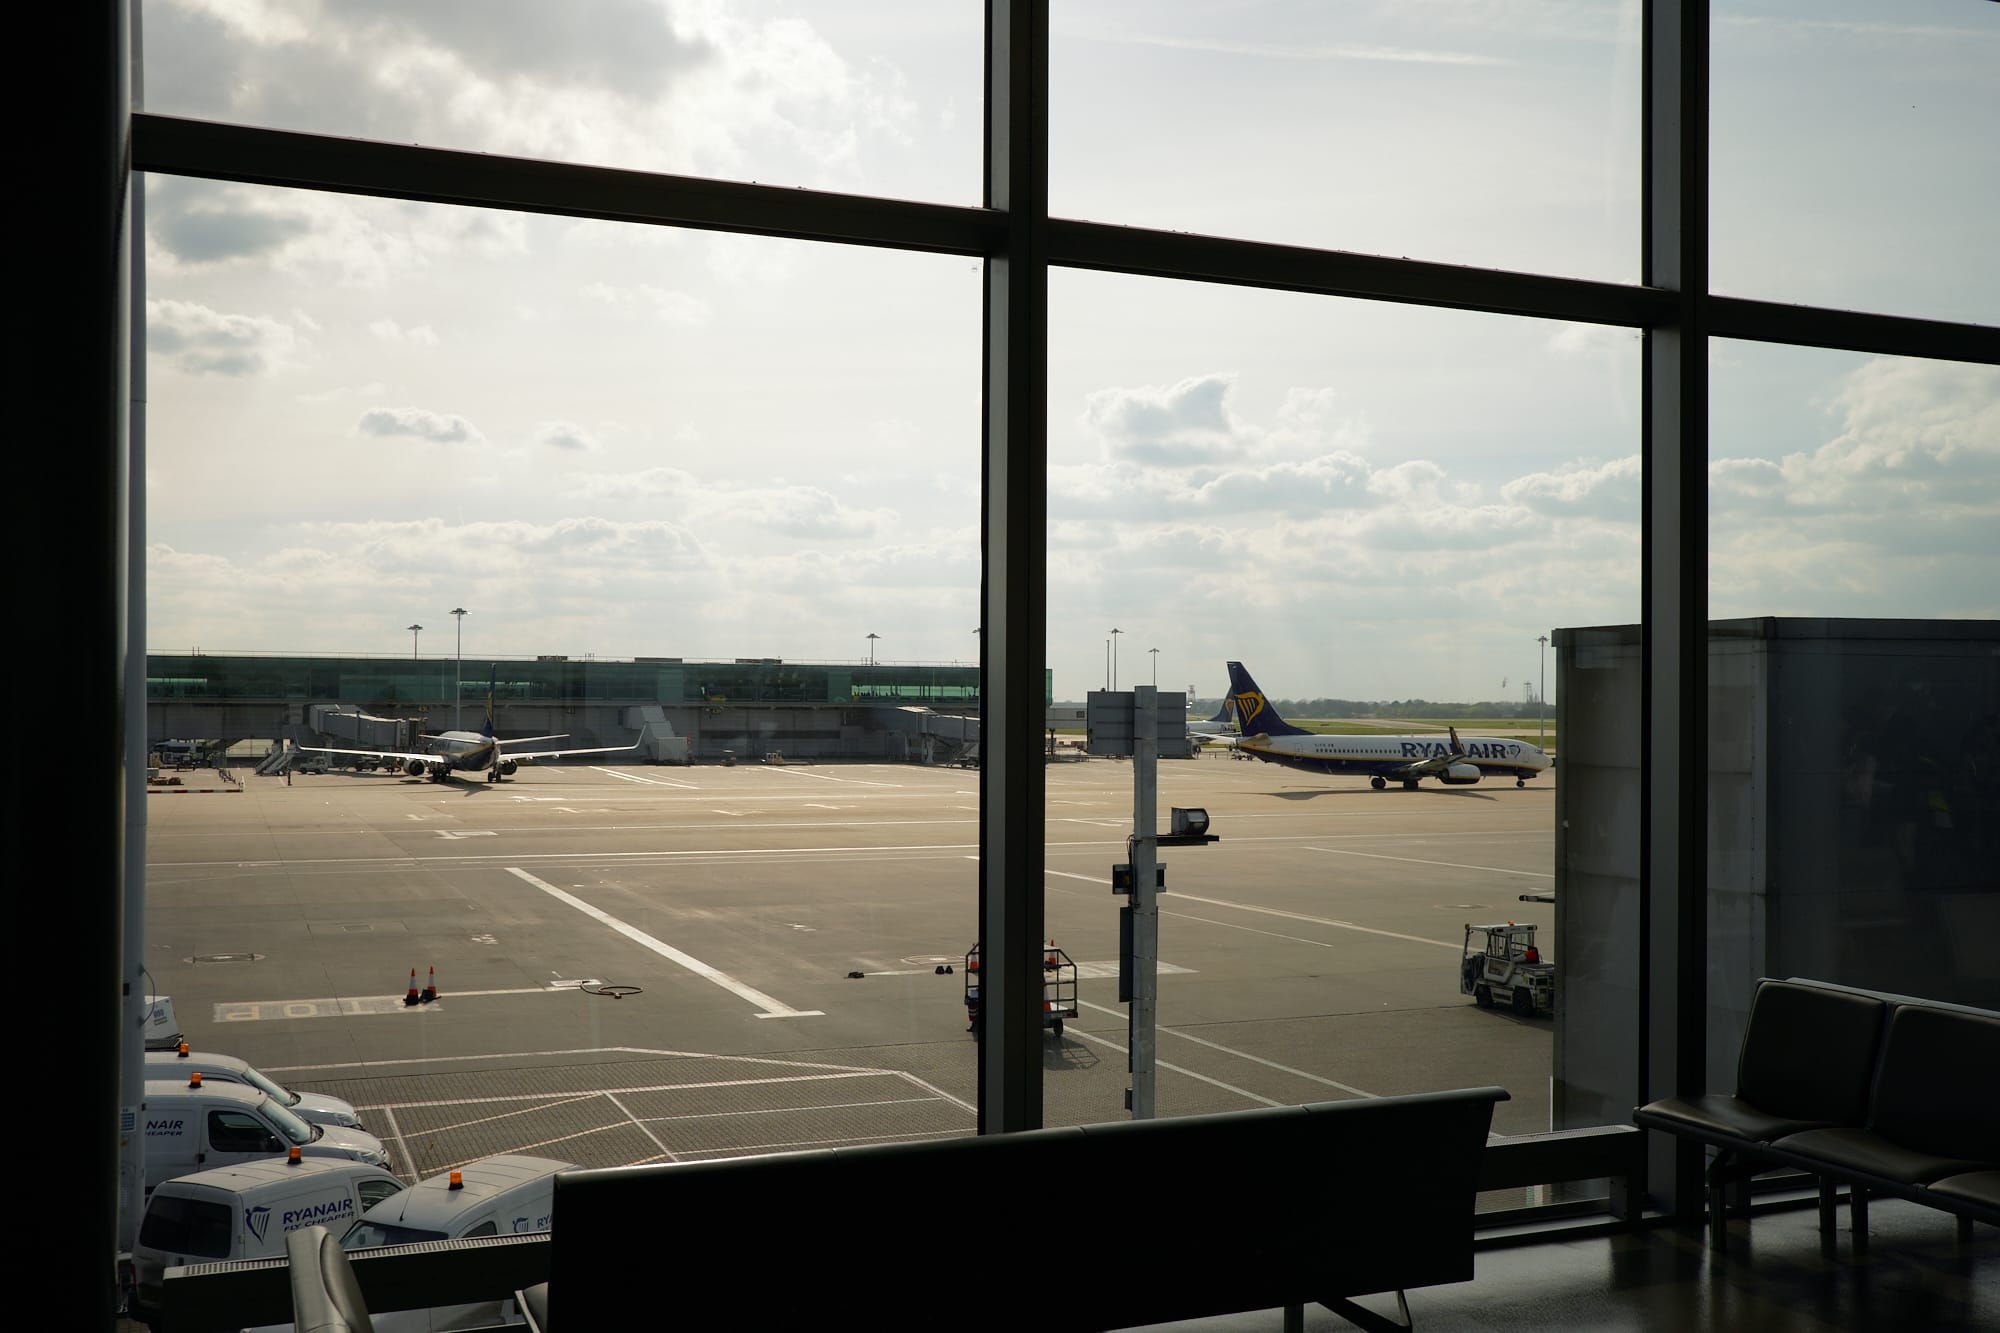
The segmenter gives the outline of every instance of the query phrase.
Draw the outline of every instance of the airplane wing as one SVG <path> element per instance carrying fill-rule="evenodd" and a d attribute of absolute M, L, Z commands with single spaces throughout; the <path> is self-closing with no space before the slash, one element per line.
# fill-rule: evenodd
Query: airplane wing
<path fill-rule="evenodd" d="M 628 745 L 582 748 L 516 751 L 506 747 L 515 742 L 503 741 L 499 755 L 502 759 L 515 761 L 592 754 L 629 753 L 640 749 L 640 742 L 636 741 Z M 548 738 L 527 738 L 531 740 Z"/>
<path fill-rule="evenodd" d="M 413 762 L 431 763 L 438 760 L 442 756 L 427 752 L 406 752 L 375 750 L 345 749 L 330 747 L 300 745 L 293 747 L 302 753 L 316 753 L 346 755 L 373 759 L 377 761 L 392 760 L 402 764 Z"/>
<path fill-rule="evenodd" d="M 1467 761 L 1468 757 L 1454 727 L 1448 727 L 1449 741 L 1448 751 L 1415 761 L 1403 767 L 1394 776 L 1405 778 L 1437 777 L 1446 772 L 1453 764 Z"/>

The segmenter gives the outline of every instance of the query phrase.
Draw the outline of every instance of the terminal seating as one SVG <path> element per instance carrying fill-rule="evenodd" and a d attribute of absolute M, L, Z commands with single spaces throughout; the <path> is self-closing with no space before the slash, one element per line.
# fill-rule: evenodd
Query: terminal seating
<path fill-rule="evenodd" d="M 2000 1013 L 1805 980 L 1760 980 L 1740 1045 L 1736 1093 L 1659 1100 L 1634 1110 L 1634 1123 L 1698 1141 L 1718 1150 L 1708 1175 L 1710 1242 L 1719 1248 L 1725 1240 L 1726 1187 L 1760 1172 L 1791 1167 L 1820 1181 L 1821 1229 L 1830 1237 L 1835 1228 L 1835 1188 L 1847 1185 L 1856 1242 L 1866 1242 L 1866 1201 L 1871 1194 L 1905 1199 L 1956 1215 L 1961 1236 L 1969 1236 L 1974 1220 L 2000 1224 Z"/>
<path fill-rule="evenodd" d="M 1302 1327 L 1304 1304 L 1317 1301 L 1364 1328 L 1406 1328 L 1348 1298 L 1392 1291 L 1407 1318 L 1406 1289 L 1472 1279 L 1474 1204 L 1494 1105 L 1509 1095 L 1492 1087 L 1225 1113 L 672 1164 L 564 1172 L 556 1178 L 547 1289 L 522 1292 L 522 1305 L 550 1333 L 633 1327 L 636 1312 L 679 1326 L 947 1327 L 969 1329 L 1100 1330 L 1284 1308 L 1287 1328 Z"/>

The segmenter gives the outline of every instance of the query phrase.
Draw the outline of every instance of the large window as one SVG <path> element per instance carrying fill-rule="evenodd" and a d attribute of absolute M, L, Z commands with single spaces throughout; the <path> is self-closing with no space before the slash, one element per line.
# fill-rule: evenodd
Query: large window
<path fill-rule="evenodd" d="M 145 333 L 139 384 L 106 369 L 96 431 L 90 487 L 48 489 L 47 548 L 85 571 L 36 624 L 106 607 L 76 654 L 96 710 L 144 688 L 101 664 L 153 646 L 175 655 L 169 690 L 198 691 L 193 650 L 411 656 L 432 689 L 449 655 L 776 658 L 915 664 L 982 661 L 980 768 L 925 764 L 937 734 L 912 721 L 907 764 L 838 773 L 785 762 L 793 728 L 704 698 L 732 761 L 707 773 L 550 771 L 575 785 L 272 787 L 149 802 L 132 775 L 79 845 L 144 851 L 94 875 L 145 906 L 118 979 L 135 997 L 170 987 L 196 1035 L 365 1106 L 406 1172 L 531 1143 L 567 1161 L 634 1161 L 1115 1117 L 1122 1076 L 1109 875 L 1131 826 L 1123 767 L 1045 765 L 1049 709 L 1111 682 L 1219 696 L 1224 661 L 1244 661 L 1274 701 L 1490 702 L 1519 735 L 1575 714 L 1554 784 L 1487 793 L 1524 822 L 1493 828 L 1473 795 L 1201 775 L 1251 765 L 1210 758 L 1168 769 L 1163 804 L 1216 802 L 1226 842 L 1171 861 L 1161 1019 L 1185 1050 L 1162 1112 L 1495 1080 L 1516 1090 L 1508 1132 L 1620 1115 L 1732 1047 L 1726 1011 L 1757 931 L 1755 895 L 1783 858 L 1748 865 L 1733 803 L 1760 761 L 1813 780 L 1761 796 L 1859 838 L 1852 862 L 1901 879 L 1893 900 L 1845 893 L 1799 952 L 1766 958 L 1868 978 L 1872 921 L 1913 923 L 1946 942 L 1991 935 L 1982 900 L 1948 887 L 1991 818 L 1931 804 L 1847 821 L 1846 713 L 1900 704 L 1924 745 L 1978 746 L 1893 672 L 1840 677 L 1782 717 L 1737 708 L 1786 669 L 1754 665 L 1766 617 L 1940 617 L 1990 641 L 1996 288 L 1981 229 L 1992 207 L 1995 5 L 1848 6 L 1546 7 L 1490 25 L 1462 6 L 1054 8 L 992 0 L 982 69 L 978 6 L 437 6 L 152 3 L 144 4 L 143 109 L 92 164 L 140 172 L 143 256 L 77 282 Z M 1545 1031 L 1476 1009 L 1455 986 L 1465 927 L 1560 874 L 1558 958 L 1612 993 Z M 1089 965 L 1074 1030 L 1050 1041 L 1026 988 L 1053 947 Z M 1657 1144 L 1651 1191 L 1671 1204 L 1696 1197 L 1693 1155 Z M 119 193 L 90 207 L 77 264 L 104 263 Z M 973 946 L 1004 1006 L 966 1033 Z M 1343 839 L 1345 802 L 1402 825 Z M 115 348 L 77 342 L 65 369 L 115 367 Z M 128 485 L 142 544 L 95 492 Z M 1946 982 L 1990 985 L 1977 958 L 1953 954 Z M 94 952 L 119 932 L 115 912 L 82 922 Z M 145 624 L 112 623 L 135 592 Z"/>

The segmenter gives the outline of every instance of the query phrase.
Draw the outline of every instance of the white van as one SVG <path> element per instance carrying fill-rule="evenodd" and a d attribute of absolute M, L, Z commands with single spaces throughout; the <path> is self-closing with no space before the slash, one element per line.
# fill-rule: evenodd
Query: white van
<path fill-rule="evenodd" d="M 575 1163 L 539 1157 L 507 1154 L 485 1158 L 421 1181 L 371 1208 L 341 1239 L 342 1248 L 350 1251 L 377 1246 L 545 1231 L 549 1229 L 555 1174 L 577 1168 Z"/>
<path fill-rule="evenodd" d="M 148 1051 L 145 1058 L 147 1080 L 187 1079 L 190 1074 L 199 1071 L 205 1084 L 226 1083 L 246 1085 L 258 1088 L 308 1122 L 346 1128 L 365 1128 L 353 1104 L 327 1095 L 290 1091 L 239 1057 L 216 1053 L 188 1051 L 183 1041 L 178 1050 Z"/>
<path fill-rule="evenodd" d="M 356 1251 L 382 1246 L 549 1231 L 555 1174 L 576 1167 L 570 1162 L 524 1155 L 497 1155 L 430 1177 L 372 1206 L 340 1237 L 343 1250 Z M 511 1297 L 473 1304 L 369 1313 L 374 1333 L 431 1333 L 521 1325 L 522 1317 Z M 295 1333 L 290 1324 L 244 1330 L 248 1333 Z"/>
<path fill-rule="evenodd" d="M 259 1089 L 243 1085 L 152 1081 L 145 1084 L 144 1123 L 144 1188 L 149 1192 L 165 1180 L 225 1165 L 282 1155 L 296 1145 L 305 1157 L 336 1157 L 387 1167 L 387 1153 L 381 1141 L 361 1130 L 310 1124 Z"/>
<path fill-rule="evenodd" d="M 159 1310 L 164 1271 L 171 1266 L 285 1255 L 287 1234 L 311 1225 L 323 1225 L 338 1236 L 370 1207 L 404 1189 L 405 1182 L 379 1165 L 339 1158 L 293 1158 L 269 1158 L 217 1168 L 163 1181 L 149 1196 L 132 1257 L 134 1281 L 132 1307 L 136 1317 L 150 1323 Z"/>

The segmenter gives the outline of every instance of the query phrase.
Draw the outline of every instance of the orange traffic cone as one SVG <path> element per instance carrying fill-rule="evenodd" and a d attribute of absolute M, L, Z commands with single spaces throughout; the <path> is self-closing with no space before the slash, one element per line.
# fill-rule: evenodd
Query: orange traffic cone
<path fill-rule="evenodd" d="M 1055 945 L 1055 941 L 1051 938 L 1048 943 L 1048 947 L 1045 957 L 1045 968 L 1054 968 L 1060 966 L 1060 955 Z"/>
<path fill-rule="evenodd" d="M 437 990 L 435 984 L 435 970 L 433 965 L 429 970 L 427 983 L 421 994 L 421 1003 L 429 1003 L 437 999 Z"/>
<path fill-rule="evenodd" d="M 410 975 L 409 987 L 403 1001 L 406 1006 L 413 1006 L 419 1003 L 419 994 L 416 982 L 416 972 L 413 966 Z"/>

